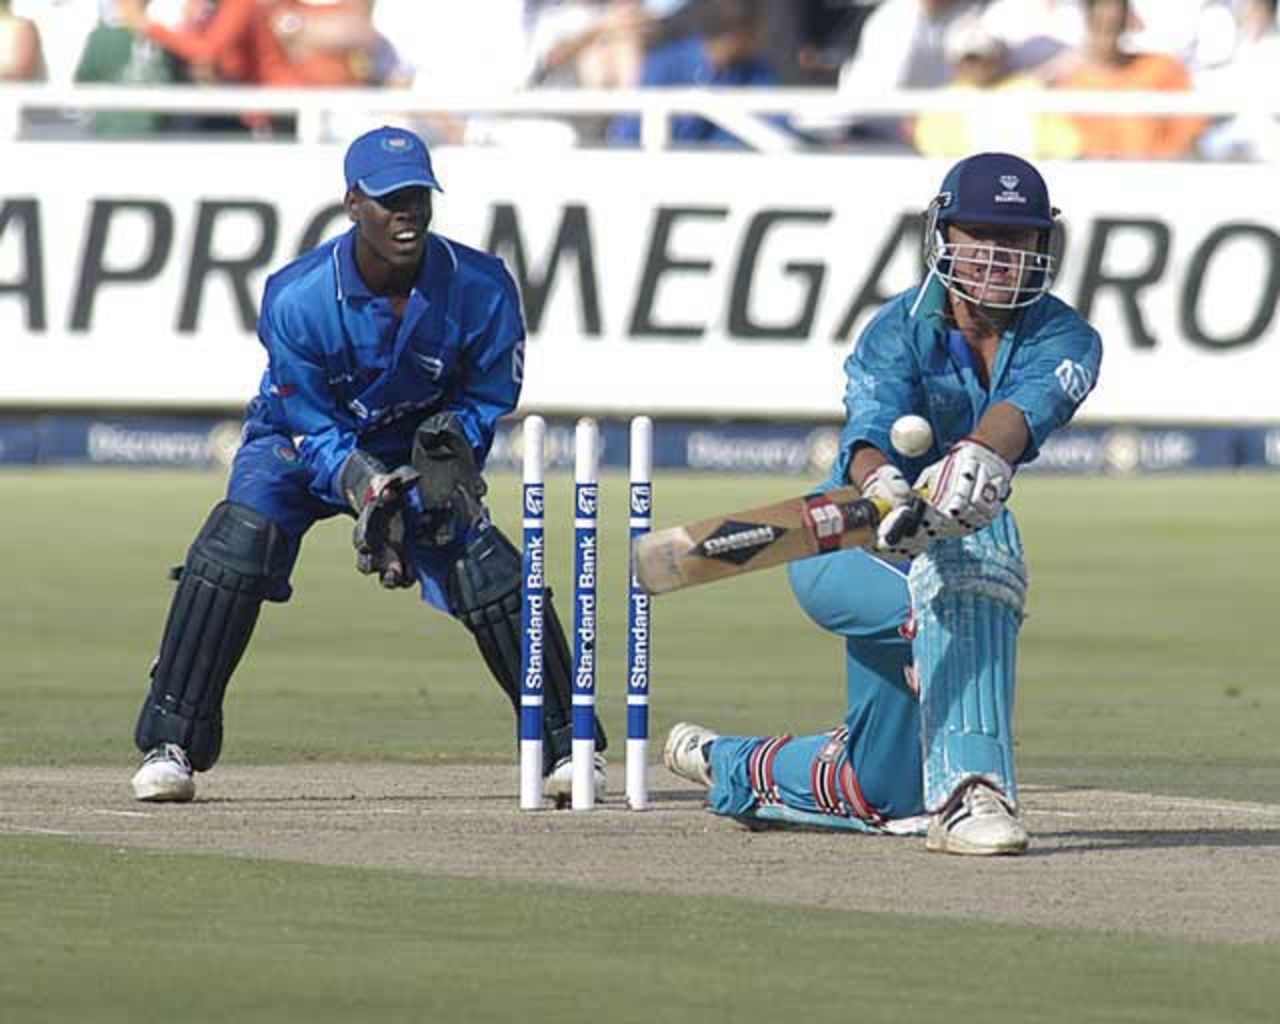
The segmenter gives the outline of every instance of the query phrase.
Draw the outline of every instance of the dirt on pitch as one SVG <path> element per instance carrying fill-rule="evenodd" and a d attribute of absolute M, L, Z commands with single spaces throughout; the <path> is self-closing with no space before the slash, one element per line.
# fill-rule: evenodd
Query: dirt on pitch
<path fill-rule="evenodd" d="M 178 853 L 203 852 L 503 880 L 529 880 L 615 890 L 730 896 L 763 902 L 1250 942 L 1280 939 L 1280 888 L 1274 884 L 1280 833 L 1280 806 L 1032 787 L 1023 792 L 1023 807 L 1034 845 L 1024 858 L 951 858 L 924 852 L 923 839 L 808 832 L 750 832 L 703 811 L 701 793 L 656 770 L 650 810 L 630 813 L 616 795 L 591 813 L 521 813 L 516 807 L 517 778 L 512 767 L 307 764 L 275 767 L 222 766 L 201 780 L 200 794 L 193 805 L 142 805 L 129 798 L 127 768 L 0 768 L 0 832 L 56 835 Z"/>

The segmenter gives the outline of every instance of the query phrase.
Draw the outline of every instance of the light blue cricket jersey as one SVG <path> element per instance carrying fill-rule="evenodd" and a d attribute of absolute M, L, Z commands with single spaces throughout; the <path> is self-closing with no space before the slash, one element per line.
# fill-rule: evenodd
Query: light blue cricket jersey
<path fill-rule="evenodd" d="M 910 481 L 972 430 L 989 406 L 1006 401 L 1023 411 L 1031 438 L 1019 464 L 1033 461 L 1049 433 L 1068 422 L 1097 382 L 1102 353 L 1100 335 L 1066 303 L 1049 294 L 1019 313 L 1001 337 L 989 391 L 979 377 L 964 337 L 944 321 L 945 289 L 935 280 L 914 315 L 910 313 L 920 291 L 916 287 L 888 301 L 863 332 L 846 363 L 845 421 L 839 454 L 827 486 L 843 485 L 854 444 L 870 443 L 892 458 Z M 935 438 L 932 450 L 912 460 L 893 452 L 888 436 L 894 420 L 906 414 L 921 414 L 934 426 Z"/>
<path fill-rule="evenodd" d="M 521 391 L 524 329 L 516 286 L 498 258 L 430 233 L 425 258 L 401 319 L 397 320 L 388 298 L 372 295 L 355 267 L 354 229 L 298 257 L 267 280 L 257 332 L 270 362 L 248 416 L 247 431 L 272 430 L 291 437 L 302 460 L 313 472 L 312 490 L 325 499 L 346 504 L 338 488 L 337 472 L 356 446 L 394 466 L 408 461 L 416 425 L 435 411 L 456 411 L 481 466 L 490 448 L 497 419 L 515 408 Z"/>

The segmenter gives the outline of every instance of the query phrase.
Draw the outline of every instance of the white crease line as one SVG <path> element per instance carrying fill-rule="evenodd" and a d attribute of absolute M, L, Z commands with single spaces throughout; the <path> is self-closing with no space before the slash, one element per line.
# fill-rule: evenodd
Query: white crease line
<path fill-rule="evenodd" d="M 108 838 L 126 840 L 138 838 L 139 833 L 135 830 L 65 830 L 14 825 L 0 822 L 0 834 L 31 834 L 90 839 L 96 840 Z"/>
<path fill-rule="evenodd" d="M 91 833 L 86 833 L 44 828 L 6 825 L 0 825 L 0 832 L 12 834 L 33 834 L 72 837 L 91 835 Z"/>
<path fill-rule="evenodd" d="M 132 818 L 150 818 L 155 815 L 151 812 L 114 810 L 89 808 L 84 810 L 91 814 L 109 816 Z"/>

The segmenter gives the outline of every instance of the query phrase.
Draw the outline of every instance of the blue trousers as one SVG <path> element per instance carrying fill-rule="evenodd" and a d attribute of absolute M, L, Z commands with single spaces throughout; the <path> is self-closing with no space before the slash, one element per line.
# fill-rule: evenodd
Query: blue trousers
<path fill-rule="evenodd" d="M 311 490 L 312 475 L 300 459 L 289 437 L 273 433 L 261 433 L 246 440 L 235 456 L 228 485 L 227 500 L 252 508 L 276 523 L 286 537 L 290 574 L 296 561 L 304 535 L 315 522 L 351 511 L 348 507 L 319 496 Z M 449 547 L 415 545 L 410 552 L 424 601 L 444 611 L 452 613 L 446 587 L 448 569 L 460 554 L 467 538 L 462 538 Z M 287 601 L 293 591 L 283 579 L 269 599 L 276 601 Z M 403 461 L 408 462 L 409 453 L 405 452 Z"/>
<path fill-rule="evenodd" d="M 912 660 L 911 642 L 904 633 L 911 613 L 905 566 L 893 565 L 859 550 L 847 550 L 790 564 L 790 584 L 802 608 L 818 625 L 844 638 L 847 678 L 847 712 L 842 726 L 828 733 L 801 737 L 720 737 L 710 747 L 714 785 L 709 794 L 710 810 L 721 815 L 785 820 L 864 831 L 888 820 L 917 816 L 924 812 L 920 703 L 909 670 Z"/>

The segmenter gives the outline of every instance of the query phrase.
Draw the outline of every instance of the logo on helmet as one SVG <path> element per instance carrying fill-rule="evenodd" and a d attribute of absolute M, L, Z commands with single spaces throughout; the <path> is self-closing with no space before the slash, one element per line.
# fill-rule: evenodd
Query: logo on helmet
<path fill-rule="evenodd" d="M 996 193 L 993 200 L 998 204 L 1011 203 L 1025 205 L 1030 201 L 1017 189 L 1020 182 L 1019 176 L 1013 175 L 1004 175 L 999 178 L 999 183 L 1003 187 L 1003 191 Z"/>

